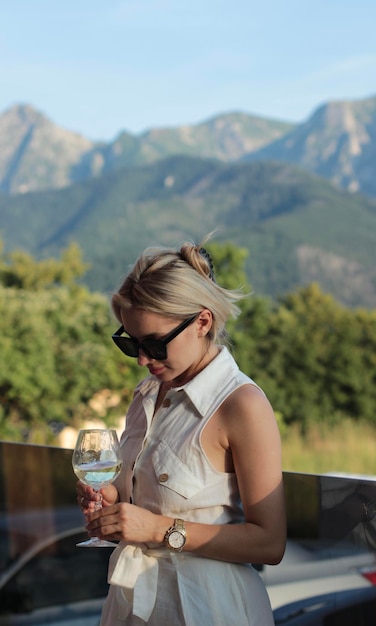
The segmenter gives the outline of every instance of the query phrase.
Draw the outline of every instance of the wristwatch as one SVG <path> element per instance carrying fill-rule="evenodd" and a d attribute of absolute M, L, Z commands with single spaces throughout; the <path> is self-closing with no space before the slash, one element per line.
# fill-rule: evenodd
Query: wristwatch
<path fill-rule="evenodd" d="M 175 519 L 173 525 L 169 528 L 165 534 L 164 541 L 168 548 L 176 552 L 181 552 L 186 542 L 186 530 L 184 521 L 181 519 Z"/>

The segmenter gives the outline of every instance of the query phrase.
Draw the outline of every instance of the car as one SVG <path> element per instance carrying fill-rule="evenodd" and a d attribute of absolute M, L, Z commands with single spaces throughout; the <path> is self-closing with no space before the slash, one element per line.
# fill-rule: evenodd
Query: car
<path fill-rule="evenodd" d="M 304 600 L 312 595 L 317 596 L 321 594 L 342 592 L 371 587 L 376 584 L 376 555 L 363 548 L 359 548 L 350 544 L 342 545 L 336 549 L 335 546 L 320 546 L 313 542 L 307 545 L 293 540 L 287 540 L 285 556 L 278 566 L 263 566 L 260 573 L 266 585 L 272 606 L 274 610 L 288 603 Z"/>
<path fill-rule="evenodd" d="M 284 605 L 273 612 L 275 626 L 376 626 L 376 586 L 362 588 L 310 596 L 304 599 Z"/>

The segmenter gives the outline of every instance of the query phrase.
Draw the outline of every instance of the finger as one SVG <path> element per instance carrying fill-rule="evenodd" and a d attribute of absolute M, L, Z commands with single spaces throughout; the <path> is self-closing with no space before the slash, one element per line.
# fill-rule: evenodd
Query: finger
<path fill-rule="evenodd" d="M 86 515 L 94 510 L 95 502 L 91 501 L 93 500 L 88 499 L 84 496 L 77 496 L 77 501 L 83 513 Z"/>
<path fill-rule="evenodd" d="M 94 530 L 104 532 L 106 529 L 106 533 L 113 532 L 118 532 L 120 527 L 118 519 L 114 516 L 98 516 L 94 513 L 93 515 L 90 515 L 90 519 L 87 521 L 86 528 L 88 530 Z"/>
<path fill-rule="evenodd" d="M 107 507 L 103 507 L 99 509 L 95 509 L 94 502 L 92 502 L 90 508 L 90 521 L 97 522 L 102 525 L 105 525 L 109 523 L 109 521 L 114 522 L 112 521 L 117 521 L 117 512 L 113 505 Z M 98 521 L 102 519 L 104 521 Z"/>
<path fill-rule="evenodd" d="M 91 511 L 90 514 L 87 519 L 87 523 L 86 527 L 88 531 L 89 530 L 98 529 L 108 525 L 108 519 L 107 517 L 105 521 L 100 515 L 99 516 L 97 511 Z"/>
<path fill-rule="evenodd" d="M 116 540 L 118 541 L 122 539 L 122 535 L 115 526 L 98 527 L 89 529 L 87 529 L 88 536 L 96 536 L 112 540 Z"/>
<path fill-rule="evenodd" d="M 90 486 L 86 485 L 80 481 L 79 480 L 76 484 L 76 490 L 77 494 L 82 497 L 86 497 L 87 500 L 95 499 L 98 497 L 98 493 L 93 490 Z"/>
<path fill-rule="evenodd" d="M 81 510 L 85 515 L 86 516 L 88 509 L 88 504 L 85 499 L 84 497 L 78 497 L 77 499 L 79 506 Z"/>

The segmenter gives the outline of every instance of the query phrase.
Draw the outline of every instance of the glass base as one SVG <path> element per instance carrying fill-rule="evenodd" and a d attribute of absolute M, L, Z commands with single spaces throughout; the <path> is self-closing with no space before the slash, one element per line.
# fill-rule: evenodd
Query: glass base
<path fill-rule="evenodd" d="M 76 544 L 77 547 L 90 547 L 88 548 L 95 547 L 115 547 L 119 544 L 113 542 L 97 538 L 98 537 L 94 537 L 90 539 Z"/>

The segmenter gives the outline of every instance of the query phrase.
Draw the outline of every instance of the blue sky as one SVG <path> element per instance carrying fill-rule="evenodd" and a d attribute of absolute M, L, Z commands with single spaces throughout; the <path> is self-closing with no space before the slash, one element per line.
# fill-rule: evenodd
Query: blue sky
<path fill-rule="evenodd" d="M 259 2 L 248 0 L 68 0 L 59 3 L 48 0 L 9 0 L 1 4 L 0 69 L 1 74 L 0 113 L 15 103 L 30 103 L 60 126 L 80 133 L 92 139 L 112 139 L 123 129 L 135 133 L 154 127 L 197 123 L 222 112 L 242 111 L 267 117 L 301 122 L 321 104 L 331 100 L 363 98 L 376 95 L 376 0 L 266 0 Z"/>

